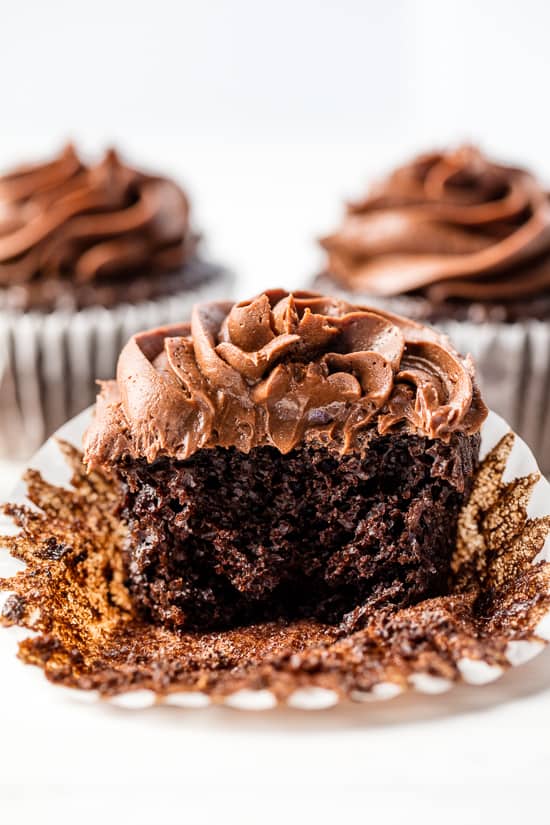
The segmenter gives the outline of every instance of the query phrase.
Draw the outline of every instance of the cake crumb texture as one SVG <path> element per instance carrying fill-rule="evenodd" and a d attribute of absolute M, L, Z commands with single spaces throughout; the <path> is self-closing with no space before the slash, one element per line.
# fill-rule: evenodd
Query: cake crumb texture
<path fill-rule="evenodd" d="M 125 553 L 130 593 L 143 618 L 165 626 L 199 630 L 227 628 L 268 619 L 307 617 L 357 630 L 371 609 L 388 605 L 403 607 L 446 592 L 459 512 L 470 491 L 479 449 L 479 435 L 454 434 L 449 443 L 408 435 L 377 437 L 366 431 L 364 449 L 342 455 L 321 444 L 306 444 L 284 455 L 272 447 L 257 447 L 246 455 L 233 448 L 200 450 L 184 462 L 162 460 L 151 465 L 142 459 L 117 464 L 116 473 L 122 480 L 122 520 L 130 527 Z"/>

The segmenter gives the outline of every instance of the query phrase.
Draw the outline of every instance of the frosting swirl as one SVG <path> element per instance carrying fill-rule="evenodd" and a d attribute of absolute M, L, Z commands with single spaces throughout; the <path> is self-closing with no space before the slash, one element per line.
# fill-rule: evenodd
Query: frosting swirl
<path fill-rule="evenodd" d="M 153 275 L 178 269 L 193 253 L 194 239 L 189 228 L 189 205 L 184 192 L 171 180 L 143 173 L 121 163 L 115 151 L 109 150 L 97 165 L 86 167 L 70 144 L 52 162 L 21 167 L 0 178 L 0 287 L 53 279 L 69 279 L 81 285 L 98 280 L 133 276 L 142 273 Z"/>
<path fill-rule="evenodd" d="M 370 192 L 364 200 L 350 205 L 340 230 L 320 241 L 328 253 L 328 271 L 338 282 L 351 291 L 383 296 L 413 293 L 422 293 L 434 301 L 461 299 L 471 301 L 502 301 L 541 294 L 550 290 L 550 206 L 547 194 L 534 177 L 526 171 L 492 163 L 474 147 L 464 146 L 455 151 L 425 155 L 398 169 Z"/>
<path fill-rule="evenodd" d="M 97 403 L 95 418 L 85 437 L 85 455 L 89 465 L 108 464 L 124 456 L 142 457 L 151 462 L 163 455 L 185 460 L 199 449 L 220 446 L 249 452 L 253 447 L 271 445 L 285 454 L 305 440 L 320 440 L 345 453 L 364 437 L 366 428 L 381 435 L 400 429 L 447 441 L 456 430 L 470 434 L 478 431 L 487 412 L 476 388 L 471 360 L 460 357 L 443 334 L 398 316 L 313 293 L 273 290 L 239 304 L 221 302 L 195 306 L 190 324 L 160 328 L 134 335 L 119 357 L 116 381 L 104 382 Z"/>

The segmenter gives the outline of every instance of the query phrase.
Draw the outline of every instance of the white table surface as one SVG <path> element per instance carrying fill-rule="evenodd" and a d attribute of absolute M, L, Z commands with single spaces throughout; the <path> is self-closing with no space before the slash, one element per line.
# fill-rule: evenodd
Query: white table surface
<path fill-rule="evenodd" d="M 23 465 L 17 462 L 5 461 L 0 460 L 0 500 L 4 501 L 15 485 L 18 478 L 23 467 Z"/>
<path fill-rule="evenodd" d="M 294 711 L 253 714 L 226 709 L 178 711 L 161 708 L 137 712 L 80 703 L 44 682 L 39 671 L 23 665 L 15 658 L 15 633 L 0 631 L 0 822 L 115 822 L 117 817 L 130 823 L 219 823 L 309 822 L 439 823 L 548 822 L 550 759 L 550 652 L 483 689 L 463 686 L 444 696 L 399 698 L 388 703 L 307 713 Z M 241 274 L 240 294 L 254 293 L 266 286 L 297 283 L 317 266 L 318 254 L 310 239 L 328 227 L 338 211 L 338 199 L 350 190 L 365 157 L 361 148 L 338 153 L 339 166 L 329 165 L 330 150 L 276 147 L 266 167 L 264 150 L 226 148 L 224 158 L 197 149 L 189 161 L 197 181 L 202 180 L 200 211 L 219 257 L 232 263 Z M 1 465 L 0 494 L 6 494 L 15 479 L 15 468 Z M 241 209 L 235 210 L 233 196 L 238 189 Z"/>

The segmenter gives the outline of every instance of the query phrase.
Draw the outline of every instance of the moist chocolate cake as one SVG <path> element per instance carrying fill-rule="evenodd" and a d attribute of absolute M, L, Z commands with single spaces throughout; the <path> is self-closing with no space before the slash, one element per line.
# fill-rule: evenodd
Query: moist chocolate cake
<path fill-rule="evenodd" d="M 124 556 L 129 593 L 142 617 L 173 629 L 219 629 L 278 618 L 309 617 L 355 629 L 372 608 L 385 605 L 406 606 L 446 591 L 459 511 L 470 491 L 479 451 L 479 430 L 487 412 L 476 388 L 472 364 L 455 352 L 447 339 L 429 328 L 394 315 L 311 293 L 275 290 L 236 305 L 221 302 L 195 306 L 191 323 L 162 328 L 134 336 L 120 354 L 116 380 L 103 383 L 93 422 L 84 438 L 87 466 L 107 469 L 120 484 L 120 512 L 127 529 Z"/>

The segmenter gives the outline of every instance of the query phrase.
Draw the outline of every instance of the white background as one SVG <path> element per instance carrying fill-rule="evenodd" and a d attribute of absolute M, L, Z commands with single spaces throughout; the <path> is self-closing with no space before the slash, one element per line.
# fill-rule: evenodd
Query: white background
<path fill-rule="evenodd" d="M 0 0 L 0 162 L 5 167 L 18 160 L 46 156 L 71 137 L 92 156 L 114 142 L 131 161 L 177 175 L 192 193 L 197 227 L 203 229 L 211 255 L 239 272 L 241 296 L 275 285 L 297 286 L 313 274 L 321 261 L 314 240 L 337 221 L 343 199 L 361 192 L 367 180 L 418 150 L 471 139 L 502 159 L 529 164 L 550 181 L 549 99 L 550 61 L 550 7 L 546 2 L 479 0 L 377 0 L 286 0 L 106 1 L 81 2 Z M 545 655 L 500 686 L 463 690 L 452 696 L 353 711 L 245 717 L 230 711 L 173 714 L 154 710 L 141 715 L 74 705 L 53 689 L 33 690 L 41 675 L 22 667 L 0 683 L 0 822 L 127 822 L 145 823 L 350 822 L 475 823 L 547 820 L 550 761 L 550 659 Z"/>
<path fill-rule="evenodd" d="M 321 261 L 313 239 L 334 226 L 344 199 L 362 191 L 367 180 L 418 150 L 472 139 L 498 157 L 531 165 L 549 181 L 548 103 L 550 10 L 544 0 L 516 3 L 493 0 L 281 0 L 269 4 L 260 0 L 114 0 L 29 2 L 0 0 L 1 165 L 50 153 L 71 137 L 92 156 L 113 142 L 133 161 L 178 175 L 193 195 L 196 223 L 204 232 L 213 255 L 235 267 L 243 279 L 242 293 L 278 283 L 294 286 L 311 275 Z"/>

